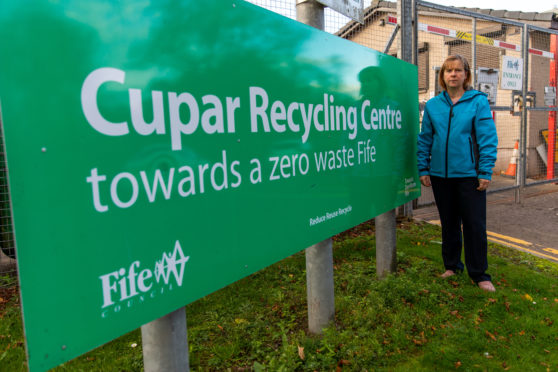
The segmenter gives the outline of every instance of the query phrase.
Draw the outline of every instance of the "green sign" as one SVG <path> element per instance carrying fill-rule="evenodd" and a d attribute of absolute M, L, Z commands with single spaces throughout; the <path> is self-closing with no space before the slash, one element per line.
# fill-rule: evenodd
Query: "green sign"
<path fill-rule="evenodd" d="M 419 184 L 415 165 L 416 139 L 418 128 L 417 75 L 416 67 L 238 0 L 184 1 L 35 1 L 3 0 L 0 6 L 0 95 L 19 268 L 25 329 L 31 370 L 42 370 L 55 366 L 240 279 L 294 253 L 419 196 Z"/>

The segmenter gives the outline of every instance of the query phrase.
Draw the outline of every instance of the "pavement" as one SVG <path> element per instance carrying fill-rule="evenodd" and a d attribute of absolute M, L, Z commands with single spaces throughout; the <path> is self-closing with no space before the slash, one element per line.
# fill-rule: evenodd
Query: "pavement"
<path fill-rule="evenodd" d="M 521 203 L 515 203 L 515 191 L 511 190 L 493 193 L 489 193 L 487 197 L 487 226 L 488 240 L 503 245 L 526 252 L 558 263 L 558 185 L 554 183 L 537 185 L 529 186 L 524 189 L 523 197 Z M 439 216 L 435 205 L 413 210 L 415 219 L 439 225 Z M 502 177 L 494 177 L 489 189 L 496 189 L 514 185 L 515 180 Z M 433 200 L 431 189 L 423 187 L 423 195 L 418 203 L 424 203 Z M 528 184 L 534 180 L 528 180 Z"/>

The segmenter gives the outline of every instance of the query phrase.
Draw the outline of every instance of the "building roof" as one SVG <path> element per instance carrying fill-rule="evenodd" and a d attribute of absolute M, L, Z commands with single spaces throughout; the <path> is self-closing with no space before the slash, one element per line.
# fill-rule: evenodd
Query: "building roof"
<path fill-rule="evenodd" d="M 558 8 L 544 12 L 527 12 L 489 9 L 458 7 L 449 7 L 483 14 L 515 21 L 530 22 L 549 22 L 549 28 L 551 28 L 553 21 L 558 21 Z M 370 6 L 364 10 L 364 17 L 365 21 L 380 9 L 388 9 L 386 8 L 396 9 L 397 3 L 392 1 L 377 0 L 373 0 Z M 337 32 L 338 35 L 343 35 L 348 31 L 352 30 L 358 23 L 355 21 L 351 21 Z M 419 6 L 419 11 L 427 11 L 440 12 L 434 9 Z"/>
<path fill-rule="evenodd" d="M 529 12 L 515 11 L 501 10 L 477 8 L 459 7 L 449 7 L 479 13 L 507 19 L 523 21 L 523 20 L 538 21 L 552 21 L 556 16 L 555 9 L 544 12 Z M 374 0 L 369 8 L 396 8 L 396 2 L 385 1 L 381 0 Z M 428 8 L 419 7 L 419 10 L 425 10 Z"/>

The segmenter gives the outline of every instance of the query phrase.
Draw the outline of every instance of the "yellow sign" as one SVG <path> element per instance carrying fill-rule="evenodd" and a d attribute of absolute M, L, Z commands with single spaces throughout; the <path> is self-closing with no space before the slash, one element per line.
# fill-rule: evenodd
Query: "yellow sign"
<path fill-rule="evenodd" d="M 473 35 L 472 37 L 472 33 L 460 31 L 456 31 L 456 38 L 468 41 L 472 41 Z M 493 46 L 494 44 L 494 39 L 478 35 L 477 34 L 476 39 L 477 43 L 479 43 Z"/>

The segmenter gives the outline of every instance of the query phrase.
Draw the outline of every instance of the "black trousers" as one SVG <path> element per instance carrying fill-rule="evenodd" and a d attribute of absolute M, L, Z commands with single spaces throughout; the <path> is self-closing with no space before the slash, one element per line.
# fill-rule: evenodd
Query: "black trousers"
<path fill-rule="evenodd" d="M 465 260 L 468 273 L 472 280 L 476 282 L 491 280 L 491 276 L 485 272 L 488 267 L 487 256 L 486 211 L 486 191 L 480 191 L 476 190 L 479 184 L 477 178 L 472 177 L 462 178 L 445 178 L 430 176 L 435 199 L 441 220 L 442 230 L 442 256 L 446 270 L 462 271 L 464 266 L 461 260 L 462 245 L 464 240 Z"/>

